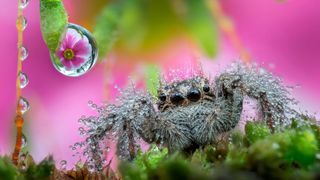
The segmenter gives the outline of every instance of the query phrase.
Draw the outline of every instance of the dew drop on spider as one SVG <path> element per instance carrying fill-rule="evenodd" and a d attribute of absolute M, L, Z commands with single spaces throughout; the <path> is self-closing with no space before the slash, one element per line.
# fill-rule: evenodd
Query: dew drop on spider
<path fill-rule="evenodd" d="M 67 76 L 77 77 L 84 74 L 90 70 L 95 64 L 97 60 L 98 55 L 98 51 L 95 39 L 94 38 L 89 31 L 82 27 L 78 25 L 69 23 L 67 27 L 65 35 L 61 42 L 60 46 L 55 54 L 51 54 L 51 59 L 54 66 L 59 72 Z"/>

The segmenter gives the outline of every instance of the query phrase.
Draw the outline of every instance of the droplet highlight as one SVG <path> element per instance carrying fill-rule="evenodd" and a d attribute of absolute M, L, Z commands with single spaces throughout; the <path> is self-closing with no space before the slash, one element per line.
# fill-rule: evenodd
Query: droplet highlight
<path fill-rule="evenodd" d="M 30 108 L 29 102 L 24 98 L 22 97 L 20 97 L 19 101 L 19 105 L 21 109 L 21 113 L 23 114 L 29 110 Z"/>
<path fill-rule="evenodd" d="M 23 133 L 22 135 L 21 144 L 21 148 L 23 148 L 27 146 L 27 139 L 25 135 Z"/>
<path fill-rule="evenodd" d="M 20 29 L 25 30 L 27 26 L 28 23 L 27 22 L 26 18 L 22 15 L 18 16 L 17 19 L 16 23 L 17 29 L 18 29 L 22 28 Z"/>
<path fill-rule="evenodd" d="M 89 31 L 82 27 L 78 25 L 74 24 L 68 24 L 66 33 L 60 45 L 60 46 L 55 54 L 51 54 L 51 58 L 54 66 L 59 72 L 67 76 L 71 76 L 76 77 L 84 74 L 90 70 L 95 64 L 97 60 L 98 55 L 98 51 L 95 39 L 94 38 Z"/>
<path fill-rule="evenodd" d="M 19 7 L 23 9 L 27 7 L 30 1 L 28 0 L 20 0 L 20 6 Z"/>
<path fill-rule="evenodd" d="M 20 88 L 22 88 L 26 87 L 29 82 L 29 80 L 26 74 L 22 72 L 19 73 L 20 84 Z"/>
<path fill-rule="evenodd" d="M 21 56 L 21 60 L 23 61 L 28 57 L 29 53 L 27 49 L 25 49 L 27 48 L 23 46 L 19 48 Z"/>
<path fill-rule="evenodd" d="M 66 170 L 67 165 L 67 161 L 65 160 L 61 160 L 60 163 L 60 169 L 62 170 Z"/>

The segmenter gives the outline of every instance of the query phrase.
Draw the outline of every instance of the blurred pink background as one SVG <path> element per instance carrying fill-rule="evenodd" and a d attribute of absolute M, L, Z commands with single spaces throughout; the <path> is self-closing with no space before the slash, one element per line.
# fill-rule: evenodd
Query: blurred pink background
<path fill-rule="evenodd" d="M 283 78 L 287 84 L 299 84 L 302 88 L 296 89 L 294 93 L 301 102 L 302 109 L 308 109 L 312 112 L 320 110 L 320 20 L 320 1 L 316 0 L 301 1 L 297 0 L 290 0 L 280 3 L 275 0 L 223 0 L 223 7 L 228 15 L 232 18 L 241 39 L 255 60 Z M 29 56 L 23 64 L 23 70 L 29 77 L 31 83 L 23 90 L 23 94 L 29 101 L 32 107 L 26 114 L 26 125 L 24 130 L 28 140 L 30 152 L 39 161 L 49 154 L 54 154 L 56 160 L 66 159 L 70 160 L 72 153 L 69 146 L 79 139 L 77 131 L 79 125 L 77 121 L 82 115 L 96 114 L 87 105 L 88 100 L 92 100 L 98 104 L 104 100 L 105 85 L 104 81 L 105 70 L 102 62 L 85 75 L 77 78 L 66 77 L 56 71 L 52 65 L 48 51 L 41 37 L 39 19 L 39 0 L 31 0 L 30 5 L 24 10 L 28 23 L 24 36 L 24 42 L 29 51 Z M 0 155 L 11 153 L 15 136 L 14 122 L 15 102 L 15 84 L 17 51 L 16 47 L 17 39 L 17 32 L 15 28 L 15 20 L 17 12 L 17 0 L 0 0 L 0 22 L 1 26 L 0 35 L 0 60 L 2 64 L 0 71 Z M 227 64 L 239 57 L 228 39 L 222 33 L 219 53 L 214 62 L 204 57 L 193 46 L 178 38 L 171 41 L 171 45 L 152 55 L 155 60 L 161 61 L 163 69 L 186 66 L 195 59 L 201 59 L 207 72 L 214 74 Z M 127 77 L 134 71 L 139 71 L 141 64 L 127 63 L 126 57 L 111 55 L 111 59 L 117 63 L 110 73 L 115 77 L 109 84 L 108 89 L 113 90 L 113 86 L 116 84 L 123 88 L 127 82 Z M 71 21 L 77 15 L 73 13 L 71 4 L 77 0 L 65 0 Z"/>

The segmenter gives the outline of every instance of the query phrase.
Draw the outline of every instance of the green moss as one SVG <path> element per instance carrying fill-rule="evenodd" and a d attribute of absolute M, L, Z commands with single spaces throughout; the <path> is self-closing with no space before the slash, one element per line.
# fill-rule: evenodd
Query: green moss
<path fill-rule="evenodd" d="M 257 140 L 262 139 L 266 137 L 271 134 L 270 130 L 265 123 L 249 122 L 247 124 L 246 122 L 245 129 L 246 137 L 249 143 L 252 144 L 256 142 Z"/>
<path fill-rule="evenodd" d="M 17 168 L 11 163 L 11 159 L 8 157 L 1 157 L 0 160 L 0 179 L 4 179 L 8 180 L 15 179 L 18 177 L 19 173 Z"/>
<path fill-rule="evenodd" d="M 319 127 L 313 123 L 305 122 L 299 125 L 288 127 L 279 132 L 271 133 L 264 124 L 253 122 L 247 123 L 244 134 L 238 131 L 231 133 L 230 138 L 218 142 L 209 146 L 197 149 L 193 154 L 185 154 L 179 153 L 169 154 L 166 148 L 160 149 L 155 145 L 151 145 L 148 151 L 144 152 L 139 152 L 135 159 L 131 162 L 121 162 L 119 168 L 120 176 L 124 179 L 132 180 L 163 179 L 242 179 L 320 179 L 320 173 Z M 0 179 L 47 179 L 52 176 L 55 169 L 52 158 L 48 158 L 37 165 L 31 161 L 25 170 L 20 170 L 13 165 L 8 157 L 4 157 L 0 159 Z M 85 172 L 84 167 L 77 167 L 77 171 Z M 69 176 L 76 172 L 72 172 L 62 175 Z M 59 175 L 60 171 L 55 173 Z M 113 179 L 117 176 L 112 176 Z"/>
<path fill-rule="evenodd" d="M 319 141 L 318 134 L 319 130 L 315 124 L 304 123 L 298 127 L 289 127 L 280 132 L 271 133 L 267 126 L 263 124 L 255 122 L 248 122 L 245 128 L 245 134 L 236 131 L 231 134 L 230 139 L 196 150 L 192 155 L 187 156 L 183 156 L 179 154 L 161 156 L 161 160 L 156 163 L 150 168 L 142 168 L 141 163 L 141 157 L 145 158 L 144 164 L 148 164 L 153 160 L 147 160 L 152 153 L 148 151 L 139 155 L 137 160 L 131 163 L 125 163 L 127 168 L 122 168 L 122 173 L 126 179 L 132 179 L 139 177 L 146 179 L 175 179 L 179 178 L 186 179 L 196 179 L 196 177 L 203 179 L 315 179 L 320 176 L 320 162 L 318 158 L 320 153 L 318 146 Z"/>

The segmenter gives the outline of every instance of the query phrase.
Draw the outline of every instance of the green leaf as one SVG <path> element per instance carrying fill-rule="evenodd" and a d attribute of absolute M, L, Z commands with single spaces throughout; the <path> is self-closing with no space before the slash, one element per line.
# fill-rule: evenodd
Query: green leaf
<path fill-rule="evenodd" d="M 99 50 L 99 55 L 100 59 L 102 59 L 112 47 L 118 36 L 120 21 L 122 14 L 122 7 L 123 7 L 121 3 L 117 3 L 113 4 L 109 4 L 103 9 L 101 13 L 98 17 L 96 23 L 96 25 L 93 32 L 93 36 L 97 39 L 96 40 Z"/>
<path fill-rule="evenodd" d="M 59 46 L 65 32 L 67 24 L 68 24 L 68 17 L 63 4 L 61 0 L 40 0 L 40 7 L 41 27 L 42 35 L 51 53 L 54 54 Z"/>
<path fill-rule="evenodd" d="M 157 91 L 159 83 L 159 73 L 160 71 L 158 67 L 154 65 L 148 65 L 146 69 L 146 76 L 145 78 L 147 90 L 154 96 L 158 95 L 157 94 Z"/>
<path fill-rule="evenodd" d="M 198 43 L 200 47 L 206 55 L 210 57 L 214 57 L 216 55 L 218 47 L 218 38 L 217 29 L 209 10 L 204 0 L 186 0 L 186 3 L 188 11 L 187 12 L 186 25 L 190 33 L 194 40 Z"/>

